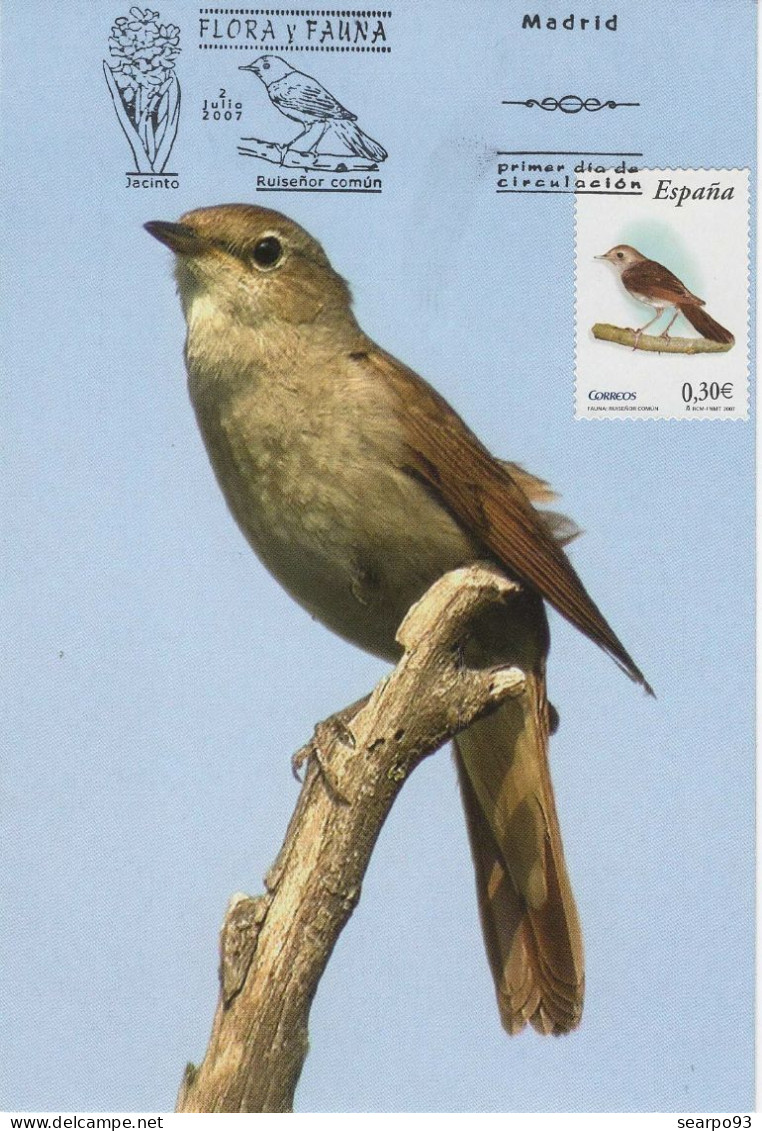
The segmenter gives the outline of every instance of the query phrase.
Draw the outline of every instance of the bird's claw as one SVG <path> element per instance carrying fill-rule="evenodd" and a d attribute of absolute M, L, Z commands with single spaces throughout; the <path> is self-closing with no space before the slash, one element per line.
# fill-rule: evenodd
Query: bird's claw
<path fill-rule="evenodd" d="M 302 784 L 303 780 L 301 774 L 302 768 L 309 760 L 313 756 L 312 741 L 293 753 L 291 760 L 291 768 L 293 777 Z"/>
<path fill-rule="evenodd" d="M 311 740 L 294 754 L 291 760 L 292 773 L 298 781 L 302 782 L 301 769 L 313 758 L 320 773 L 331 793 L 343 804 L 348 804 L 349 800 L 342 791 L 328 763 L 327 752 L 336 741 L 353 748 L 355 744 L 354 735 L 344 719 L 344 712 L 340 712 L 326 720 L 320 721 L 316 726 Z"/>

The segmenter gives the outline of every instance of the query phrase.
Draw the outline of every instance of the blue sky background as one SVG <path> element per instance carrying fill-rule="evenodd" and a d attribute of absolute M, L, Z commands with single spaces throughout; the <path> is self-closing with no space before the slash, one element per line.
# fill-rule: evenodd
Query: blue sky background
<path fill-rule="evenodd" d="M 235 527 L 212 477 L 187 398 L 181 354 L 184 330 L 167 254 L 140 226 L 197 206 L 245 199 L 285 210 L 321 239 L 336 268 L 351 281 L 362 327 L 435 384 L 495 453 L 524 463 L 563 492 L 562 507 L 587 531 L 571 550 L 576 568 L 659 695 L 650 701 L 598 650 L 553 613 L 549 691 L 562 719 L 550 751 L 565 848 L 585 934 L 588 990 L 582 1029 L 563 1040 L 501 1032 L 479 930 L 465 828 L 449 753 L 430 758 L 406 785 L 377 846 L 359 905 L 334 954 L 311 1012 L 311 1050 L 296 1098 L 299 1111 L 747 1110 L 753 1106 L 754 773 L 753 428 L 752 423 L 573 421 L 573 198 L 494 195 L 494 149 L 638 150 L 650 166 L 718 168 L 753 165 L 755 5 L 749 0 L 619 0 L 619 32 L 521 32 L 522 3 L 395 2 L 391 56 L 317 55 L 299 58 L 389 150 L 381 196 L 254 194 L 255 177 L 274 168 L 236 155 L 239 134 L 289 139 L 293 127 L 270 106 L 257 79 L 235 69 L 246 55 L 197 51 L 197 4 L 156 2 L 163 18 L 181 25 L 183 113 L 173 161 L 180 189 L 126 190 L 131 159 L 100 72 L 111 22 L 128 4 L 5 0 L 2 24 L 2 220 L 5 620 L 1 891 L 2 1106 L 38 1110 L 171 1110 L 185 1061 L 202 1059 L 216 999 L 217 933 L 229 894 L 260 891 L 297 796 L 288 761 L 319 719 L 369 690 L 386 669 L 315 625 L 267 576 Z M 504 99 L 570 94 L 641 102 L 641 107 L 569 116 L 500 105 Z M 199 106 L 223 85 L 244 102 L 244 128 L 202 124 Z"/>

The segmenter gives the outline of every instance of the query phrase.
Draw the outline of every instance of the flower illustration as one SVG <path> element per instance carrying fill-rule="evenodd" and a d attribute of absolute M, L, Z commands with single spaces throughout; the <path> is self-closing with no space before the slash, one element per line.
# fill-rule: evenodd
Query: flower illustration
<path fill-rule="evenodd" d="M 138 172 L 163 172 L 176 136 L 179 118 L 180 90 L 175 71 L 175 62 L 180 50 L 180 29 L 172 24 L 161 24 L 158 11 L 131 7 L 128 15 L 115 19 L 109 40 L 110 62 L 104 61 L 104 72 L 119 121 L 133 152 Z"/>

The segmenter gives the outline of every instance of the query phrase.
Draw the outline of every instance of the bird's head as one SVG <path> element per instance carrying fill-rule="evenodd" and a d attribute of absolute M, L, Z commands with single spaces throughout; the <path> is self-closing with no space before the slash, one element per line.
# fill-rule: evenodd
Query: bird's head
<path fill-rule="evenodd" d="M 611 263 L 619 273 L 636 263 L 644 261 L 645 257 L 633 247 L 629 245 L 616 245 L 603 255 L 595 256 L 595 259 Z"/>
<path fill-rule="evenodd" d="M 276 211 L 245 204 L 230 204 L 199 209 L 185 213 L 178 222 L 152 221 L 144 225 L 149 233 L 172 250 L 176 257 L 176 276 L 184 313 L 189 324 L 197 311 L 213 309 L 217 314 L 234 318 L 239 325 L 264 326 L 268 321 L 295 324 L 314 323 L 321 318 L 354 320 L 350 310 L 351 298 L 347 284 L 333 269 L 320 244 L 296 223 Z"/>
<path fill-rule="evenodd" d="M 240 70 L 252 72 L 260 78 L 266 86 L 288 75 L 294 68 L 283 59 L 273 55 L 264 55 L 259 57 L 250 64 L 239 66 Z"/>

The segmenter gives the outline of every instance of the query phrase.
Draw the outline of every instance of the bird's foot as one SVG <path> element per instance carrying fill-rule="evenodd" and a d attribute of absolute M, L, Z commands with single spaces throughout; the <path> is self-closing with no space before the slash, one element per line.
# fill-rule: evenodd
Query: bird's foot
<path fill-rule="evenodd" d="M 303 782 L 301 770 L 313 760 L 329 790 L 340 803 L 348 804 L 348 799 L 339 787 L 337 779 L 332 772 L 328 763 L 327 750 L 337 740 L 353 745 L 353 737 L 347 727 L 338 725 L 333 718 L 318 723 L 310 741 L 293 755 L 291 761 L 292 772 L 297 781 Z"/>
<path fill-rule="evenodd" d="M 329 752 L 334 743 L 338 742 L 353 748 L 355 744 L 355 738 L 349 724 L 358 711 L 367 701 L 367 697 L 320 722 L 316 726 L 311 740 L 293 755 L 291 762 L 294 777 L 302 782 L 301 769 L 313 759 L 318 767 L 319 771 L 330 791 L 340 803 L 348 804 L 349 800 L 340 787 L 330 765 Z"/>
<path fill-rule="evenodd" d="M 671 336 L 668 331 L 668 329 L 666 329 L 661 333 L 660 337 L 668 341 L 671 340 Z"/>
<path fill-rule="evenodd" d="M 634 337 L 633 352 L 639 348 L 639 344 L 640 338 L 642 334 L 642 330 L 636 330 L 634 333 Z"/>

